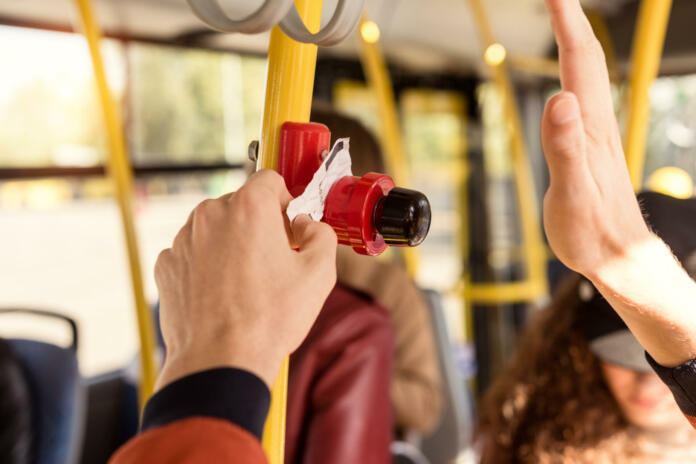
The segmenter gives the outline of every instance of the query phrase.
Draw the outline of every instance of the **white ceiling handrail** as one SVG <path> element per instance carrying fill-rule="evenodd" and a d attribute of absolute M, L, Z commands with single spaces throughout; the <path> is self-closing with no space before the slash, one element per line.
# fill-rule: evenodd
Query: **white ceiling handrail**
<path fill-rule="evenodd" d="M 294 6 L 293 0 L 265 0 L 263 4 L 255 11 L 249 15 L 241 19 L 232 19 L 221 8 L 217 0 L 186 0 L 194 12 L 201 20 L 214 29 L 223 32 L 238 32 L 251 34 L 263 32 L 269 30 L 279 22 Z"/>
<path fill-rule="evenodd" d="M 297 41 L 305 43 L 313 43 L 320 46 L 332 46 L 341 42 L 350 35 L 358 23 L 362 14 L 364 6 L 364 0 L 338 0 L 334 14 L 327 24 L 316 33 L 314 34 L 309 31 L 297 11 L 293 3 L 287 14 L 282 20 L 279 25 L 282 30 L 290 37 Z"/>
<path fill-rule="evenodd" d="M 278 24 L 285 34 L 297 41 L 305 43 L 311 43 L 321 46 L 332 46 L 341 42 L 350 35 L 357 25 L 363 12 L 364 0 L 338 0 L 337 6 L 329 22 L 316 33 L 310 33 L 299 14 L 292 0 L 266 0 L 256 11 L 241 19 L 233 19 L 228 16 L 219 5 L 218 0 L 187 0 L 195 15 L 213 29 L 223 32 L 237 32 L 251 34 L 265 32 Z"/>

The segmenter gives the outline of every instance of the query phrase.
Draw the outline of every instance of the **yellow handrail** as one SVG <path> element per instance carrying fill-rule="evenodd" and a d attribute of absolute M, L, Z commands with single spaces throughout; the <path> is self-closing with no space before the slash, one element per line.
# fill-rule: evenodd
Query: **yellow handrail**
<path fill-rule="evenodd" d="M 538 76 L 551 77 L 556 79 L 560 77 L 560 63 L 556 60 L 532 55 L 510 54 L 508 60 L 510 67 L 514 70 L 523 72 Z"/>
<path fill-rule="evenodd" d="M 403 143 L 403 139 L 392 83 L 385 60 L 377 39 L 367 40 L 364 33 L 360 33 L 360 56 L 367 83 L 376 100 L 380 121 L 380 138 L 389 170 L 398 185 L 409 185 L 408 162 Z M 403 248 L 407 269 L 412 276 L 416 274 L 418 266 L 418 256 L 415 248 Z M 363 31 L 363 26 L 368 22 L 366 14 L 360 20 L 359 31 Z"/>
<path fill-rule="evenodd" d="M 634 39 L 632 55 L 632 66 L 628 99 L 627 104 L 627 123 L 624 143 L 626 152 L 626 160 L 634 189 L 638 191 L 642 186 L 650 111 L 649 91 L 652 84 L 658 75 L 673 0 L 643 0 L 641 4 Z"/>
<path fill-rule="evenodd" d="M 518 212 L 521 223 L 524 263 L 526 278 L 524 282 L 497 284 L 487 284 L 479 289 L 479 284 L 471 284 L 464 294 L 474 303 L 480 302 L 497 303 L 533 301 L 547 293 L 548 286 L 546 277 L 544 245 L 534 183 L 523 134 L 521 120 L 505 57 L 500 63 L 489 64 L 495 83 L 501 94 L 504 101 L 504 114 L 510 132 L 513 168 L 515 179 Z M 484 53 L 496 44 L 484 5 L 481 0 L 469 0 L 478 29 Z M 496 298 L 495 294 L 497 289 L 502 290 Z"/>
<path fill-rule="evenodd" d="M 132 199 L 132 171 L 126 147 L 120 112 L 109 89 L 99 45 L 101 38 L 101 32 L 92 7 L 91 0 L 74 0 L 79 11 L 82 24 L 82 31 L 88 43 L 100 100 L 107 131 L 108 143 L 108 172 L 115 186 L 115 190 L 125 237 L 141 347 L 140 351 L 142 376 L 139 392 L 140 408 L 153 393 L 157 374 L 157 369 L 154 358 L 155 343 L 152 318 L 145 297 L 137 238 L 134 221 Z"/>
<path fill-rule="evenodd" d="M 317 45 L 302 44 L 289 38 L 276 25 L 271 32 L 269 48 L 266 95 L 259 150 L 258 169 L 277 169 L 280 127 L 285 121 L 308 122 L 310 115 L 316 65 Z M 272 398 L 270 412 L 264 429 L 263 444 L 270 464 L 284 464 L 285 424 L 289 360 L 286 358 L 272 390 Z M 298 11 L 311 31 L 316 32 L 320 26 L 323 0 L 294 0 Z"/>

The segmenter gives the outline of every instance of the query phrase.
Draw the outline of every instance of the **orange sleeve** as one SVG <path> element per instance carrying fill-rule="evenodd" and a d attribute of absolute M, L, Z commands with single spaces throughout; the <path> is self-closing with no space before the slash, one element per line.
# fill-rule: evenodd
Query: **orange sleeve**
<path fill-rule="evenodd" d="M 145 463 L 168 464 L 203 464 L 228 462 L 238 464 L 268 464 L 265 455 L 257 438 L 248 432 L 226 420 L 200 417 L 195 417 L 174 422 L 164 426 L 153 428 L 131 439 L 113 455 L 108 464 L 141 464 Z"/>

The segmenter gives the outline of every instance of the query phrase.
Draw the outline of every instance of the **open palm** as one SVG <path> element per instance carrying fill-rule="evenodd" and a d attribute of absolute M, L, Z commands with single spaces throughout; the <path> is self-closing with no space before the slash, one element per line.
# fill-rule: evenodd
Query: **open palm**
<path fill-rule="evenodd" d="M 542 126 L 542 141 L 551 176 L 550 186 L 544 200 L 544 225 L 551 247 L 561 261 L 574 270 L 590 276 L 604 263 L 620 255 L 632 244 L 645 239 L 651 234 L 644 221 L 630 182 L 613 107 L 608 74 L 604 55 L 578 0 L 546 0 L 560 54 L 562 92 L 551 99 L 547 105 Z"/>

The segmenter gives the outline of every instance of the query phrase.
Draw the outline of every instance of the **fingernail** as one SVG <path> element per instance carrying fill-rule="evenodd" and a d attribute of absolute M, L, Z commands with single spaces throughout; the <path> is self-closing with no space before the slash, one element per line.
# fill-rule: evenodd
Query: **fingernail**
<path fill-rule="evenodd" d="M 310 217 L 306 214 L 301 214 L 297 216 L 296 216 L 293 222 L 294 225 L 298 225 L 310 223 L 312 221 Z"/>
<path fill-rule="evenodd" d="M 554 106 L 551 113 L 551 119 L 554 124 L 559 126 L 564 125 L 579 118 L 580 114 L 578 105 L 574 98 L 567 96 L 557 101 Z"/>

